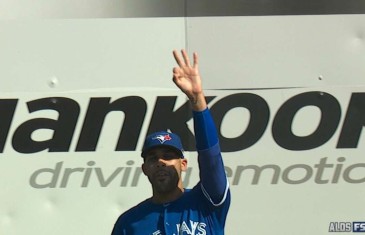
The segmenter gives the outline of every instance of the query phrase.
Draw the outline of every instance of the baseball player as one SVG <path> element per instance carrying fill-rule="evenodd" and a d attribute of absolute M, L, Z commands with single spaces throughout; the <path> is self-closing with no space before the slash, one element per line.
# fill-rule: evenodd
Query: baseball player
<path fill-rule="evenodd" d="M 142 168 L 143 172 L 148 178 L 152 186 L 153 196 L 149 198 L 123 213 L 116 222 L 111 235 L 182 235 L 186 234 L 193 235 L 224 235 L 224 227 L 230 204 L 230 191 L 223 163 L 216 129 L 204 96 L 198 68 L 198 55 L 193 53 L 193 65 L 190 61 L 186 51 L 182 49 L 181 54 L 175 50 L 173 54 L 178 66 L 173 69 L 173 81 L 189 98 L 192 109 L 200 175 L 200 181 L 191 189 L 183 188 L 181 175 L 187 168 L 187 161 L 184 157 L 183 148 L 179 136 L 165 131 L 158 132 L 147 136 L 141 154 L 143 161 Z"/>

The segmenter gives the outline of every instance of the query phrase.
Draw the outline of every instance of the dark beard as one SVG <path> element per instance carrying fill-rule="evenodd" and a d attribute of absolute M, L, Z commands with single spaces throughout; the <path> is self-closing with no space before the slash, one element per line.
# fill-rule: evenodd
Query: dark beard
<path fill-rule="evenodd" d="M 159 193 L 160 194 L 164 194 L 172 192 L 178 187 L 179 177 L 176 171 L 175 173 L 174 171 L 173 175 L 171 175 L 161 180 L 156 177 L 153 179 L 149 179 L 155 192 Z"/>

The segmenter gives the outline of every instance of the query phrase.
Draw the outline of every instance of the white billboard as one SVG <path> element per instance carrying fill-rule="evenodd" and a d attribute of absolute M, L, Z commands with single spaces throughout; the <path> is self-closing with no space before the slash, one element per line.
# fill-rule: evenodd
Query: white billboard
<path fill-rule="evenodd" d="M 364 73 L 365 51 L 363 34 L 365 19 L 363 15 L 324 15 L 318 16 L 204 17 L 97 19 L 43 19 L 0 21 L 0 82 L 0 199 L 0 234 L 12 235 L 29 234 L 110 234 L 115 221 L 122 212 L 151 195 L 151 187 L 139 168 L 142 162 L 140 152 L 144 138 L 151 131 L 167 128 L 180 134 L 186 149 L 189 169 L 184 176 L 185 187 L 191 187 L 199 180 L 194 149 L 191 116 L 185 98 L 172 84 L 173 49 L 185 48 L 199 53 L 201 71 L 208 101 L 218 128 L 226 169 L 232 192 L 232 202 L 227 221 L 226 234 L 327 234 L 331 232 L 352 232 L 356 225 L 361 232 L 361 226 L 352 222 L 365 221 L 365 216 L 361 208 L 365 194 L 363 187 L 365 180 L 364 144 L 362 130 L 365 123 Z"/>
<path fill-rule="evenodd" d="M 140 151 L 145 135 L 151 130 L 168 127 L 174 132 L 193 133 L 191 115 L 188 111 L 186 100 L 174 90 L 157 91 L 145 89 L 143 94 L 139 91 L 113 90 L 102 92 L 40 93 L 20 93 L 8 94 L 1 100 L 2 114 L 2 130 L 9 130 L 1 134 L 1 147 L 2 209 L 2 230 L 6 234 L 44 234 L 48 233 L 59 234 L 108 234 L 118 214 L 152 194 L 150 186 L 140 168 L 142 162 Z M 361 210 L 354 210 L 363 200 L 362 186 L 365 182 L 362 133 L 365 96 L 362 87 L 333 88 L 319 87 L 315 89 L 277 89 L 242 91 L 224 91 L 212 90 L 207 92 L 210 108 L 218 126 L 226 169 L 232 192 L 232 204 L 227 223 L 227 234 L 234 234 L 241 230 L 262 234 L 272 232 L 276 234 L 285 228 L 289 233 L 305 222 L 309 225 L 302 234 L 314 233 L 325 234 L 332 222 L 349 222 L 362 220 L 363 214 Z M 182 135 L 182 140 L 186 145 L 189 167 L 184 176 L 185 187 L 192 187 L 197 181 L 198 176 L 195 153 L 188 135 Z M 265 220 L 267 226 L 257 227 L 260 220 Z"/>

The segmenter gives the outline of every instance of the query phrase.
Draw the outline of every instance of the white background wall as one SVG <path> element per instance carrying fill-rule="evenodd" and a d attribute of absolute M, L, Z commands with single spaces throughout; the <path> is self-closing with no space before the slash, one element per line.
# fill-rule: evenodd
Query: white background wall
<path fill-rule="evenodd" d="M 1 99 L 19 99 L 4 150 L 0 155 L 0 234 L 12 235 L 29 234 L 109 234 L 119 214 L 150 195 L 150 185 L 142 176 L 137 186 L 120 187 L 122 173 L 106 187 L 101 187 L 95 175 L 91 175 L 89 187 L 79 187 L 84 175 L 75 173 L 65 188 L 58 187 L 41 189 L 30 186 L 30 178 L 40 169 L 54 169 L 57 163 L 63 162 L 62 175 L 65 168 L 101 169 L 108 177 L 119 167 L 131 167 L 133 174 L 140 165 L 139 151 L 146 133 L 156 97 L 166 95 L 179 95 L 178 108 L 185 100 L 170 81 L 173 66 L 172 49 L 186 47 L 190 52 L 197 51 L 200 56 L 200 66 L 207 94 L 217 96 L 211 105 L 231 94 L 249 92 L 263 97 L 270 107 L 270 121 L 262 138 L 249 149 L 224 154 L 225 164 L 235 171 L 237 165 L 277 165 L 283 169 L 298 164 L 314 166 L 324 157 L 331 164 L 338 164 L 338 157 L 345 157 L 344 168 L 357 164 L 363 164 L 364 143 L 361 137 L 357 148 L 339 150 L 336 146 L 352 92 L 364 92 L 365 60 L 365 19 L 363 14 L 252 16 L 213 16 L 208 10 L 199 17 L 182 17 L 199 9 L 217 9 L 212 6 L 187 4 L 181 0 L 172 4 L 168 1 L 153 2 L 117 1 L 58 2 L 40 1 L 27 2 L 2 1 L 0 17 L 0 89 Z M 270 184 L 270 176 L 264 176 L 258 185 L 251 185 L 249 175 L 233 186 L 233 176 L 229 179 L 232 185 L 232 206 L 227 222 L 227 234 L 294 234 L 327 234 L 331 222 L 365 221 L 365 215 L 359 208 L 365 195 L 363 183 L 351 184 L 342 179 L 338 183 L 316 184 L 312 178 L 303 184 L 292 185 L 286 183 Z M 328 142 L 316 149 L 305 151 L 289 151 L 278 146 L 273 139 L 271 131 L 272 122 L 280 106 L 294 95 L 318 90 L 330 93 L 340 102 L 342 114 L 338 129 Z M 29 113 L 25 102 L 52 96 L 68 97 L 78 102 L 81 110 L 69 152 L 59 153 L 42 152 L 27 154 L 15 152 L 11 142 L 15 130 L 24 122 L 37 117 L 57 118 L 51 111 Z M 74 152 L 90 97 L 111 97 L 115 99 L 130 95 L 140 96 L 147 102 L 148 108 L 136 151 L 118 152 L 113 150 L 118 133 L 114 131 L 124 118 L 116 115 L 110 117 L 96 151 L 92 152 Z M 221 132 L 234 138 L 244 132 L 249 115 L 245 109 L 234 109 L 227 115 Z M 293 127 L 297 134 L 308 135 L 314 131 L 321 115 L 319 111 L 308 107 L 299 113 Z M 188 153 L 189 163 L 193 170 L 190 186 L 197 180 L 194 152 Z M 52 138 L 52 131 L 40 131 L 34 134 L 34 139 L 45 140 Z M 358 167 L 351 176 L 359 180 L 364 178 L 364 167 Z M 40 183 L 49 181 L 52 175 L 44 173 L 38 179 Z M 297 170 L 292 177 L 303 178 L 303 172 Z M 363 9 L 358 1 L 350 1 L 350 5 Z M 259 5 L 247 2 L 251 9 L 261 9 Z M 329 7 L 332 12 L 342 7 Z M 280 4 L 271 5 L 271 12 Z M 94 160 L 95 166 L 86 165 Z M 330 177 L 334 172 L 328 172 L 325 176 Z"/>

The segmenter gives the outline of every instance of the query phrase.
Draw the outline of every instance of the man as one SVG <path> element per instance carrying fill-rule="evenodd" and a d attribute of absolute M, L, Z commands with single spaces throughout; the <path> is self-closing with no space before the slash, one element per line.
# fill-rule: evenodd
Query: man
<path fill-rule="evenodd" d="M 179 137 L 175 134 L 164 131 L 151 134 L 146 139 L 142 151 L 143 162 L 142 167 L 143 172 L 148 178 L 152 186 L 153 196 L 122 214 L 115 224 L 112 235 L 181 235 L 185 234 L 198 235 L 223 235 L 226 218 L 230 204 L 230 193 L 222 159 L 216 130 L 204 96 L 198 68 L 198 55 L 194 52 L 192 66 L 185 50 L 181 50 L 181 55 L 176 51 L 172 52 L 179 67 L 173 68 L 173 81 L 189 98 L 193 112 L 194 128 L 200 174 L 200 180 L 196 186 L 191 189 L 184 189 L 182 184 L 181 173 L 187 169 L 187 161 L 184 157 L 182 144 Z"/>

